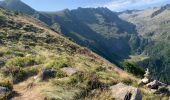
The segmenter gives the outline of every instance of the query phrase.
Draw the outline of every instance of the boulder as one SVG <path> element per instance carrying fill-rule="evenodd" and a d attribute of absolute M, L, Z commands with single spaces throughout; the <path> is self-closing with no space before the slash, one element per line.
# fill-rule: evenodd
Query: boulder
<path fill-rule="evenodd" d="M 169 92 L 169 91 L 168 87 L 163 86 L 159 86 L 158 90 L 160 93 L 164 93 Z"/>
<path fill-rule="evenodd" d="M 147 84 L 147 82 L 148 84 L 150 80 L 146 78 L 144 78 L 138 82 L 139 87 L 140 86 L 143 86 Z"/>
<path fill-rule="evenodd" d="M 0 86 L 0 94 L 5 94 L 9 92 L 10 90 L 6 87 L 4 87 Z"/>
<path fill-rule="evenodd" d="M 147 87 L 151 89 L 158 89 L 159 85 L 159 82 L 156 80 L 153 81 L 145 85 L 147 86 Z"/>
<path fill-rule="evenodd" d="M 143 78 L 141 81 L 145 84 L 149 83 L 150 80 L 147 78 Z"/>
<path fill-rule="evenodd" d="M 2 60 L 0 60 L 0 67 L 5 65 L 5 62 Z"/>
<path fill-rule="evenodd" d="M 42 72 L 41 76 L 43 80 L 51 77 L 54 77 L 56 72 L 55 69 L 51 68 L 49 69 L 44 69 Z"/>
<path fill-rule="evenodd" d="M 140 90 L 134 87 L 125 85 L 126 84 L 120 83 L 119 84 L 112 86 L 111 86 L 110 90 L 111 88 L 112 95 L 115 100 L 142 100 L 142 95 Z"/>
<path fill-rule="evenodd" d="M 62 68 L 61 71 L 63 71 L 66 75 L 71 76 L 77 74 L 79 71 L 77 69 L 69 67 L 64 67 L 66 68 Z"/>
<path fill-rule="evenodd" d="M 159 86 L 167 87 L 168 85 L 162 82 L 158 81 Z"/>

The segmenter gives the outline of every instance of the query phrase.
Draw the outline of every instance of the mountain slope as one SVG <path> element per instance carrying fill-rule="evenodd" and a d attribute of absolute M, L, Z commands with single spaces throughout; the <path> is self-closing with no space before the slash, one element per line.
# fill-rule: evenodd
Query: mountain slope
<path fill-rule="evenodd" d="M 8 82 L 4 86 L 8 86 L 10 80 L 14 85 L 14 90 L 16 93 L 12 95 L 14 100 L 23 99 L 35 99 L 39 100 L 46 99 L 63 99 L 70 100 L 79 99 L 87 97 L 88 99 L 88 92 L 93 89 L 99 90 L 101 96 L 105 94 L 100 90 L 104 86 L 109 86 L 119 82 L 125 82 L 129 81 L 133 84 L 136 83 L 136 78 L 124 72 L 120 69 L 115 66 L 94 53 L 85 48 L 83 48 L 65 38 L 61 36 L 57 33 L 53 31 L 46 25 L 38 21 L 33 18 L 22 15 L 15 15 L 15 13 L 6 12 L 6 11 L 0 8 L 0 39 L 0 60 L 1 64 L 0 71 L 0 87 L 3 82 Z M 67 74 L 62 71 L 63 68 L 70 68 L 78 70 L 79 72 L 73 75 Z M 105 90 L 108 94 L 107 99 L 111 97 L 109 90 Z M 50 70 L 56 71 L 51 75 L 48 71 Z M 49 74 L 44 74 L 46 70 Z M 44 76 L 47 79 L 43 79 Z"/>
<path fill-rule="evenodd" d="M 29 15 L 33 15 L 37 12 L 36 11 L 24 3 L 19 0 L 3 0 L 5 1 L 0 1 L 0 3 L 1 7 L 2 7 L 9 10 L 19 11 L 25 13 Z"/>
<path fill-rule="evenodd" d="M 140 36 L 146 38 L 150 40 L 150 41 L 146 46 L 145 44 L 144 54 L 148 55 L 151 58 L 147 60 L 143 62 L 142 61 L 142 66 L 148 67 L 152 69 L 153 73 L 153 76 L 159 79 L 168 83 L 170 82 L 170 76 L 169 71 L 170 73 L 170 68 L 169 66 L 170 60 L 168 56 L 170 52 L 170 37 L 169 39 L 170 33 L 170 16 L 169 18 L 170 13 L 170 9 L 169 5 L 164 6 L 159 8 L 156 8 L 148 9 L 131 13 L 123 13 L 119 15 L 121 18 L 135 24 L 137 26 L 137 30 Z"/>
<path fill-rule="evenodd" d="M 117 17 L 118 16 L 106 8 L 79 8 L 79 9 L 68 11 L 70 10 L 59 11 L 61 12 L 47 13 L 42 13 L 49 17 L 53 19 L 53 24 L 52 26 L 57 23 L 58 24 L 60 28 L 62 33 L 63 33 L 67 36 L 72 38 L 74 41 L 90 48 L 94 51 L 110 60 L 111 61 L 120 60 L 118 59 L 126 58 L 130 53 L 130 49 L 131 49 L 128 43 L 128 41 L 132 34 L 134 36 L 137 34 L 135 30 L 135 26 L 122 20 Z M 55 27 L 52 28 L 56 29 Z"/>
<path fill-rule="evenodd" d="M 140 39 L 137 37 L 137 33 L 133 24 L 127 22 L 122 20 L 118 17 L 116 13 L 113 12 L 106 8 L 95 8 L 97 9 L 91 8 L 80 8 L 75 10 L 71 10 L 71 11 L 67 9 L 62 11 L 56 12 L 36 12 L 36 14 L 31 14 L 32 11 L 28 13 L 24 11 L 20 10 L 18 11 L 25 13 L 38 19 L 52 27 L 55 30 L 62 33 L 66 36 L 72 38 L 72 40 L 76 42 L 81 45 L 85 46 L 89 48 L 98 54 L 106 58 L 110 61 L 113 62 L 117 62 L 125 58 L 128 58 L 128 55 L 131 53 L 132 49 L 137 48 L 128 42 L 132 42 L 130 40 L 136 39 Z M 16 10 L 18 5 L 15 3 L 10 4 L 17 7 L 9 10 L 17 11 Z M 136 42 L 137 41 L 132 41 L 135 46 Z M 21 6 L 22 7 L 25 5 Z"/>

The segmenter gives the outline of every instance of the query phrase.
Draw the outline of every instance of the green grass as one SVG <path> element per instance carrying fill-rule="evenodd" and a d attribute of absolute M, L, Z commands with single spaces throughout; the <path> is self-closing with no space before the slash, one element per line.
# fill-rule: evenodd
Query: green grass
<path fill-rule="evenodd" d="M 41 62 L 36 61 L 36 59 L 32 57 L 17 57 L 13 58 L 9 60 L 8 61 L 6 64 L 6 66 L 13 66 L 24 67 L 36 65 L 40 63 Z"/>

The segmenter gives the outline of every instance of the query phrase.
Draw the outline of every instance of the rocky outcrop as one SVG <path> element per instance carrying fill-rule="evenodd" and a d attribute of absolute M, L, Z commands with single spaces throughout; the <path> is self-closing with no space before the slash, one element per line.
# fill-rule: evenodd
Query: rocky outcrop
<path fill-rule="evenodd" d="M 145 72 L 144 77 L 142 80 L 140 80 L 138 84 L 141 86 L 142 86 L 146 87 L 150 89 L 152 93 L 162 93 L 166 91 L 167 89 L 168 91 L 167 86 L 168 85 L 157 80 L 152 80 L 150 77 L 150 73 L 148 68 Z"/>
<path fill-rule="evenodd" d="M 66 68 L 62 68 L 61 71 L 63 71 L 63 74 L 64 72 L 67 76 L 71 76 L 79 72 L 77 69 L 69 67 L 64 67 Z"/>
<path fill-rule="evenodd" d="M 142 95 L 140 90 L 134 87 L 125 85 L 126 84 L 120 83 L 116 85 L 111 87 L 110 90 L 111 88 L 112 95 L 115 100 L 142 100 Z"/>

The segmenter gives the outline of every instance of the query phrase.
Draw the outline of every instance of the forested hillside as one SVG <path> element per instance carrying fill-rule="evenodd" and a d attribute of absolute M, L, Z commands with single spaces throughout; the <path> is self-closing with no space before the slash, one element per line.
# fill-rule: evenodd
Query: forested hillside
<path fill-rule="evenodd" d="M 137 30 L 140 36 L 149 40 L 151 41 L 145 46 L 145 47 L 143 51 L 145 55 L 146 55 L 150 58 L 142 62 L 139 63 L 143 65 L 141 66 L 147 67 L 152 69 L 153 75 L 154 76 L 161 80 L 169 83 L 170 81 L 170 73 L 169 75 L 170 69 L 169 65 L 170 63 L 169 55 L 170 53 L 170 12 L 170 6 L 168 5 L 167 5 L 159 8 L 148 9 L 141 11 L 135 11 L 131 13 L 123 13 L 119 15 L 122 18 L 127 21 L 132 23 L 137 26 Z"/>

